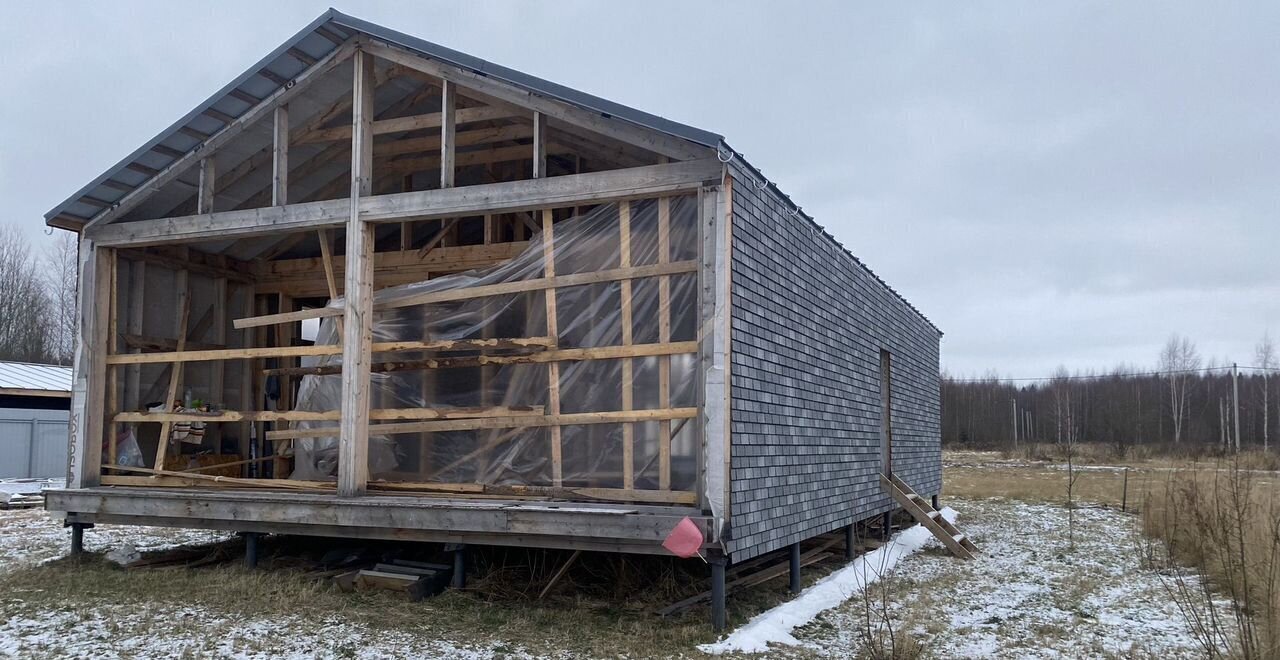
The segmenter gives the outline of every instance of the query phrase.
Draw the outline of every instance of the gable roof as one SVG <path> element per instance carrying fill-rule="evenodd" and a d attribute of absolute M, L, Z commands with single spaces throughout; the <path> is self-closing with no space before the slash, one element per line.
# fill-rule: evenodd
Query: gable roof
<path fill-rule="evenodd" d="M 197 148 L 226 125 L 258 104 L 254 99 L 261 99 L 288 85 L 313 62 L 324 57 L 350 37 L 360 33 L 481 74 L 572 105 L 713 148 L 724 140 L 719 134 L 682 124 L 530 75 L 329 9 L 306 27 L 172 125 L 45 214 L 46 225 L 75 230 L 189 152 Z"/>
<path fill-rule="evenodd" d="M 75 231 L 113 204 L 144 185 L 171 164 L 202 145 L 227 124 L 256 106 L 258 101 L 291 84 L 294 78 L 356 34 L 362 34 L 418 53 L 608 117 L 612 117 L 714 149 L 724 163 L 738 158 L 749 170 L 815 228 L 941 334 L 941 330 L 903 296 L 885 282 L 777 186 L 716 133 L 674 121 L 561 85 L 330 9 L 172 125 L 45 214 L 45 224 Z"/>

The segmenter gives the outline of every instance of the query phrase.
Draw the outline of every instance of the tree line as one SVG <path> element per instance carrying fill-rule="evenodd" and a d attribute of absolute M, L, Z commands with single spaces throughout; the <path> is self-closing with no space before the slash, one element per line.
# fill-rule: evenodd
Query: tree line
<path fill-rule="evenodd" d="M 1203 360 L 1192 340 L 1174 334 L 1164 345 L 1155 368 L 1141 369 L 1123 364 L 1105 373 L 1085 372 L 1070 373 L 1061 366 L 1052 377 L 1028 382 L 1005 381 L 993 375 L 982 379 L 959 379 L 942 374 L 942 440 L 949 446 L 1004 449 L 1024 443 L 1047 442 L 1072 445 L 1076 443 L 1106 443 L 1122 452 L 1135 445 L 1159 445 L 1189 451 L 1259 449 L 1272 449 L 1280 426 L 1280 397 L 1273 391 L 1280 376 L 1275 348 L 1269 335 L 1257 343 L 1251 364 L 1239 366 Z"/>
<path fill-rule="evenodd" d="M 62 232 L 51 245 L 37 254 L 22 233 L 12 226 L 0 226 L 0 360 L 70 365 L 74 355 L 77 266 L 78 249 L 74 234 Z"/>

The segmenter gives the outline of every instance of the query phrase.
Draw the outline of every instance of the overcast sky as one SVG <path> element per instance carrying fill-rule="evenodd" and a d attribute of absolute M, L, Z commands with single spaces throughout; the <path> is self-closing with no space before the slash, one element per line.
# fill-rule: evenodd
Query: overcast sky
<path fill-rule="evenodd" d="M 943 367 L 955 375 L 1041 376 L 1057 367 L 1105 369 L 1122 362 L 1150 367 L 1170 332 L 1192 336 L 1206 356 L 1252 363 L 1253 346 L 1266 330 L 1280 336 L 1280 3 L 878 3 L 615 3 L 395 2 L 340 4 L 341 11 L 564 84 L 721 134 L 943 330 Z M 328 8 L 327 2 L 256 2 L 5 3 L 9 34 L 0 44 L 0 221 L 20 225 L 41 242 L 42 214 L 181 116 Z"/>

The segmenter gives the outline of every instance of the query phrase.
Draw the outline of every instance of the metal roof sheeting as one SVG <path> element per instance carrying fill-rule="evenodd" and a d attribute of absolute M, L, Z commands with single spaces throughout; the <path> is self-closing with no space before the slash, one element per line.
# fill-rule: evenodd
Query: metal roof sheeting
<path fill-rule="evenodd" d="M 72 388 L 72 368 L 67 366 L 14 362 L 0 362 L 0 390 L 34 390 L 50 392 L 70 392 Z"/>

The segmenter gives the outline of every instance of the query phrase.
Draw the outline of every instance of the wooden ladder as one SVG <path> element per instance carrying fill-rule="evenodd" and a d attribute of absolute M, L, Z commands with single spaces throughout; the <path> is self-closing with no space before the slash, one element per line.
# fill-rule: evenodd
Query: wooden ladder
<path fill-rule="evenodd" d="M 881 474 L 880 481 L 883 488 L 922 525 L 928 529 L 956 556 L 965 559 L 973 559 L 977 549 L 975 545 L 925 499 L 918 494 L 898 477 Z"/>

